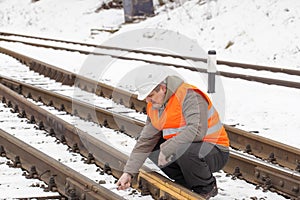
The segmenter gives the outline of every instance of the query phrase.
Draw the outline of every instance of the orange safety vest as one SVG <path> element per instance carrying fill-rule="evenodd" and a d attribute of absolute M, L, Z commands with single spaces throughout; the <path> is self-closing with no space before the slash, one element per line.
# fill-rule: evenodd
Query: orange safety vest
<path fill-rule="evenodd" d="M 147 105 L 147 114 L 151 120 L 152 125 L 159 130 L 162 130 L 164 139 L 169 139 L 177 135 L 181 131 L 185 128 L 186 123 L 182 111 L 182 104 L 185 98 L 187 92 L 190 88 L 195 91 L 204 97 L 208 103 L 208 118 L 207 116 L 208 123 L 208 127 L 207 132 L 202 141 L 208 142 L 221 145 L 228 147 L 229 145 L 229 140 L 226 132 L 224 127 L 219 118 L 219 115 L 212 104 L 208 96 L 200 90 L 196 88 L 196 87 L 186 83 L 182 83 L 177 90 L 170 98 L 164 110 L 161 114 L 161 116 L 159 116 L 158 110 L 152 108 L 152 104 L 150 101 Z"/>

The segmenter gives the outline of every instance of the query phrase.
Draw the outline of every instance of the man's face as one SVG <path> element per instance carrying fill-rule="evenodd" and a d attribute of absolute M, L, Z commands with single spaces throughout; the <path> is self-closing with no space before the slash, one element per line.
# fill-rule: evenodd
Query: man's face
<path fill-rule="evenodd" d="M 146 103 L 151 102 L 154 109 L 159 109 L 163 104 L 166 91 L 166 86 L 164 85 L 160 85 L 158 91 L 153 90 L 146 98 Z"/>

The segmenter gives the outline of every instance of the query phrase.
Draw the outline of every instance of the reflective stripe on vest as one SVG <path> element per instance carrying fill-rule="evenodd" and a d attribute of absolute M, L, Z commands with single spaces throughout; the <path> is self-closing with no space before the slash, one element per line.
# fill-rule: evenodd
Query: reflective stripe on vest
<path fill-rule="evenodd" d="M 181 126 L 183 127 L 175 128 L 171 128 L 163 129 L 163 137 L 166 139 L 170 138 L 176 135 L 178 135 L 176 134 L 180 132 L 187 126 Z M 207 134 L 210 134 L 220 131 L 223 126 L 223 125 L 220 121 L 219 119 L 218 122 L 212 126 L 207 129 Z M 208 116 L 208 121 L 210 117 L 214 114 L 214 110 L 216 110 L 212 107 L 209 111 L 213 111 L 213 112 L 209 113 Z"/>
<path fill-rule="evenodd" d="M 208 114 L 208 118 L 212 117 L 213 113 L 214 115 L 215 110 L 213 106 L 212 105 L 210 109 L 208 109 L 208 113 L 206 114 Z"/>
<path fill-rule="evenodd" d="M 207 129 L 207 134 L 210 134 L 220 131 L 223 126 L 221 122 L 219 121 L 218 123 Z"/>
<path fill-rule="evenodd" d="M 168 139 L 176 135 L 177 135 L 177 133 L 182 131 L 186 126 L 181 126 L 183 127 L 175 128 L 169 128 L 161 130 L 163 131 L 163 137 L 166 139 Z"/>
<path fill-rule="evenodd" d="M 214 107 L 215 106 L 211 106 L 209 110 L 208 108 L 208 123 L 209 123 L 208 127 L 207 134 L 211 134 L 221 130 L 221 129 L 223 126 L 223 125 L 219 119 L 218 113 L 216 111 Z"/>

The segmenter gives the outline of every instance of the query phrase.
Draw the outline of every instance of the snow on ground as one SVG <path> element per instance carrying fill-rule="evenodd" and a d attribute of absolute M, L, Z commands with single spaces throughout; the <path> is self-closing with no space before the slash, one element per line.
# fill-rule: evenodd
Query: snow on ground
<path fill-rule="evenodd" d="M 255 0 L 249 1 L 227 0 L 208 0 L 209 4 L 202 0 L 180 1 L 176 1 L 155 9 L 157 16 L 148 19 L 140 23 L 128 24 L 124 24 L 123 11 L 119 9 L 103 10 L 100 12 L 95 12 L 102 4 L 101 0 L 72 1 L 72 0 L 59 1 L 43 0 L 33 3 L 29 0 L 2 0 L 0 3 L 0 30 L 18 32 L 37 35 L 70 39 L 74 39 L 97 42 L 101 42 L 108 38 L 110 34 L 106 32 L 99 32 L 99 35 L 91 36 L 91 29 L 97 29 L 115 27 L 121 27 L 122 32 L 138 28 L 159 28 L 171 30 L 178 32 L 198 41 L 198 42 L 205 50 L 214 49 L 218 52 L 218 59 L 239 60 L 252 63 L 277 65 L 284 67 L 300 68 L 299 60 L 300 26 L 300 2 L 296 0 L 279 1 L 281 0 L 261 1 Z"/>
<path fill-rule="evenodd" d="M 66 0 L 62 1 L 54 0 L 41 0 L 32 4 L 30 0 L 0 0 L 0 31 L 14 32 L 63 39 L 90 42 L 101 44 L 118 35 L 125 34 L 129 31 L 148 28 L 157 29 L 166 29 L 185 36 L 199 45 L 206 52 L 211 49 L 217 50 L 217 59 L 246 62 L 255 64 L 275 66 L 300 70 L 300 1 L 294 0 L 282 1 L 278 0 L 262 1 L 255 0 L 249 1 L 227 0 L 207 0 L 175 1 L 159 7 L 155 0 L 155 10 L 156 16 L 130 24 L 124 23 L 123 9 L 116 9 L 96 11 L 103 2 L 99 0 Z M 222 84 L 224 91 L 223 107 L 225 111 L 225 117 L 224 122 L 230 124 L 237 124 L 241 129 L 258 131 L 262 135 L 299 147 L 300 143 L 296 134 L 300 127 L 300 107 L 296 105 L 300 99 L 300 92 L 296 89 L 261 84 L 235 79 L 222 78 Z M 243 185 L 243 194 L 233 194 L 226 199 L 246 199 L 251 197 Z M 75 63 L 77 59 L 66 57 L 62 58 L 58 57 L 57 62 L 61 61 L 65 64 Z M 94 31 L 90 29 L 109 29 L 112 28 L 121 28 L 114 35 L 104 31 Z M 127 45 L 124 40 L 118 45 Z M 178 40 L 173 40 L 172 44 L 178 44 Z M 123 68 L 129 66 L 121 62 Z M 115 78 L 111 74 L 111 82 Z M 223 190 L 231 190 L 231 186 Z M 215 199 L 223 199 L 221 195 Z"/>
<path fill-rule="evenodd" d="M 37 196 L 44 197 L 59 196 L 57 195 L 59 194 L 50 192 L 45 192 L 40 188 L 43 184 L 45 187 L 45 183 L 39 180 L 35 179 L 26 179 L 23 175 L 24 172 L 19 168 L 13 168 L 6 165 L 6 163 L 11 162 L 5 158 L 4 157 L 0 157 L 1 174 L 0 175 L 1 179 L 0 180 L 0 198 L 2 199 L 23 198 L 27 196 L 29 198 L 33 196 L 30 194 L 34 194 Z M 21 178 L 16 178 L 16 177 L 20 177 Z M 6 178 L 1 178 L 4 177 Z"/>

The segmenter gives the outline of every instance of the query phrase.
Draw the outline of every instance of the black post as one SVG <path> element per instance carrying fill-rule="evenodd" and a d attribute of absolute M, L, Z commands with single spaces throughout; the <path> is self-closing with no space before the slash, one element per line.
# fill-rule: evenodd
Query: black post
<path fill-rule="evenodd" d="M 209 50 L 208 53 L 208 57 L 207 61 L 208 67 L 207 65 L 208 79 L 208 93 L 215 93 L 215 77 L 217 69 L 216 68 L 216 51 L 214 50 Z"/>

